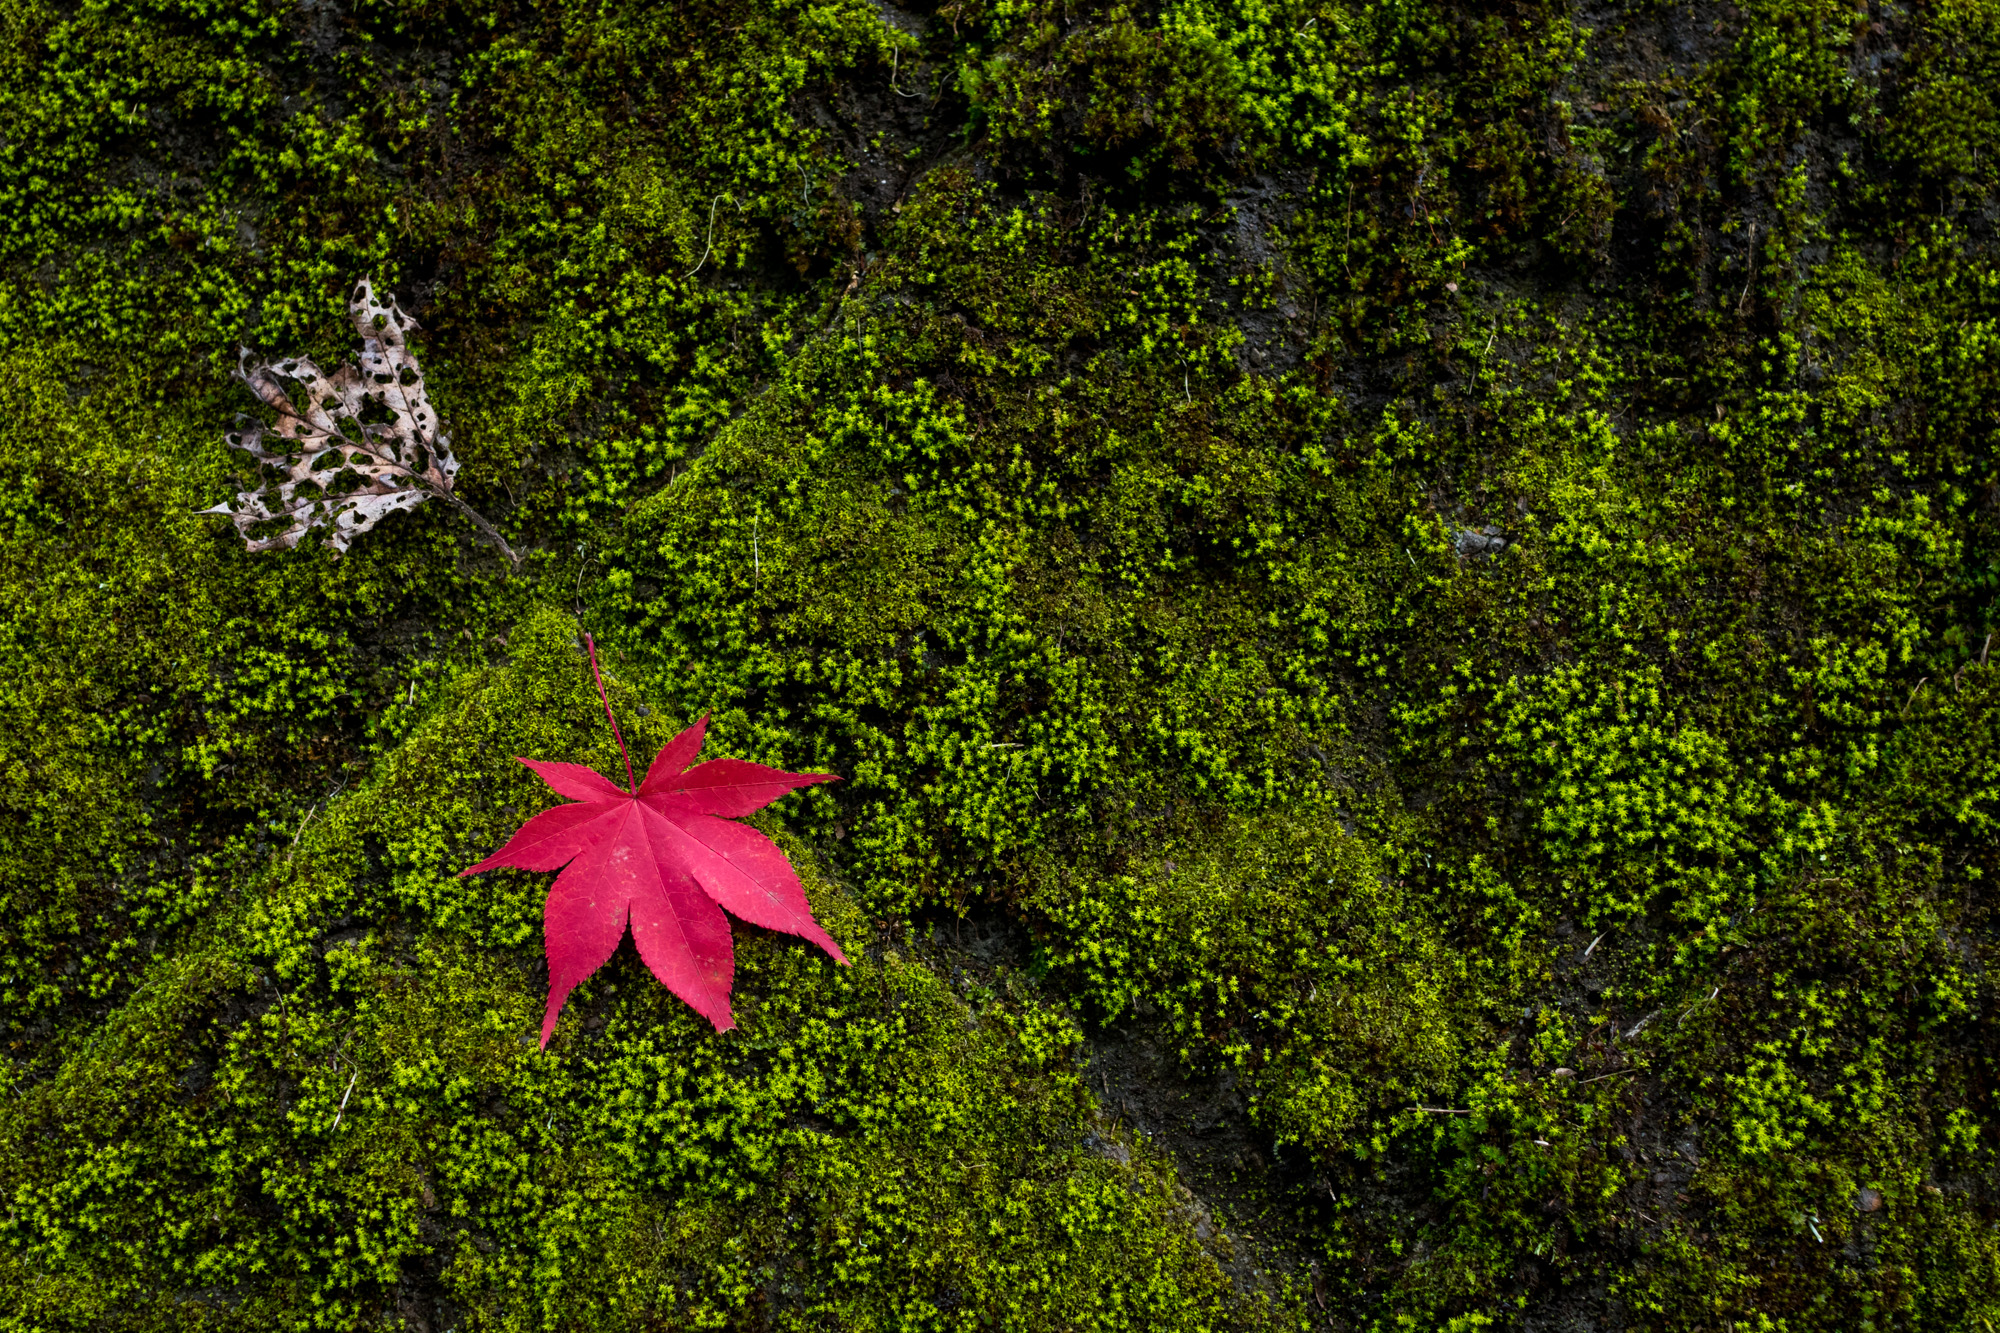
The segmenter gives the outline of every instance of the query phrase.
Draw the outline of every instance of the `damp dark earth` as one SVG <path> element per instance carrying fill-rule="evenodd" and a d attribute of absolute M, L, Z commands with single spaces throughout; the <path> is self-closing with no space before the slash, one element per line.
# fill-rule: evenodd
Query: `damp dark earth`
<path fill-rule="evenodd" d="M 0 0 L 0 1329 L 12 1333 L 549 1333 L 675 1330 L 1328 1330 L 1337 1333 L 1781 1333 L 1989 1329 L 2000 1323 L 2000 893 L 2000 0 L 1127 0 L 495 0 Z M 694 882 L 719 862 L 661 856 L 651 895 L 706 891 L 700 977 L 663 985 L 668 916 L 593 900 L 593 951 L 559 945 L 554 865 L 473 867 L 562 800 L 516 757 L 624 777 L 704 717 L 711 772 L 835 775 L 764 804 L 711 796 L 782 910 Z"/>

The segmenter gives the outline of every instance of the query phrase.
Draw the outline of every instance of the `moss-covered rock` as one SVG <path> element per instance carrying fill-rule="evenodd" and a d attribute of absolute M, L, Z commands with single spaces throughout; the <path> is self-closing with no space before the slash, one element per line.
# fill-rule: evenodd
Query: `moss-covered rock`
<path fill-rule="evenodd" d="M 547 1055 L 531 1033 L 539 985 L 522 947 L 538 933 L 540 886 L 525 874 L 462 880 L 450 872 L 538 799 L 509 754 L 598 750 L 572 621 L 544 611 L 513 631 L 511 666 L 467 672 L 359 790 L 343 796 L 220 902 L 47 1079 L 21 1092 L 4 1129 L 13 1316 L 25 1326 L 368 1327 L 399 1315 L 514 1327 L 719 1327 L 756 1310 L 774 1327 L 1126 1326 L 1202 1328 L 1248 1316 L 1191 1230 L 1173 1172 L 1098 1120 L 1074 1059 L 1076 1022 L 1029 992 L 969 1005 L 822 876 L 809 849 L 790 843 L 817 912 L 858 962 L 845 970 L 756 931 L 739 943 L 736 1030 L 721 1037 L 651 980 L 630 948 L 574 996 Z"/>
<path fill-rule="evenodd" d="M 1748 0 L 1736 5 L 1244 2 L 656 5 L 4 0 L 0 21 L 0 951 L 9 1087 L 0 1127 L 0 1321 L 19 1328 L 1975 1328 L 2000 1317 L 1992 1025 L 2000 554 L 1997 5 Z M 456 876 L 547 798 L 510 755 L 615 763 L 577 636 L 607 645 L 614 701 L 643 751 L 703 713 L 715 751 L 843 775 L 763 815 L 855 967 L 740 927 L 736 1032 L 712 1033 L 621 951 L 539 1051 L 541 875 Z M 353 548 L 253 555 L 202 509 L 232 491 L 235 346 L 342 357 L 341 298 L 370 272 L 429 330 L 417 351 L 465 466 L 458 486 L 528 557 L 515 573 L 440 505 L 389 519 Z"/>

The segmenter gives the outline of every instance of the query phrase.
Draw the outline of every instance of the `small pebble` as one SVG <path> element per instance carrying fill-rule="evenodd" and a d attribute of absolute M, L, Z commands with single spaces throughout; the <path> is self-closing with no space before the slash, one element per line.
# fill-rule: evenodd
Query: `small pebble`
<path fill-rule="evenodd" d="M 1883 1202 L 1883 1197 L 1880 1191 L 1871 1187 L 1865 1187 L 1858 1191 L 1856 1202 L 1857 1209 L 1864 1213 L 1871 1213 L 1881 1209 Z"/>
<path fill-rule="evenodd" d="M 1559 1079 L 1573 1079 L 1575 1076 L 1575 1071 L 1568 1067 L 1557 1067 L 1551 1071 L 1551 1077 Z"/>
<path fill-rule="evenodd" d="M 1463 530 L 1455 534 L 1453 541 L 1456 552 L 1463 557 L 1493 555 L 1505 549 L 1508 544 L 1507 540 L 1498 529 L 1489 525 L 1485 530 Z"/>

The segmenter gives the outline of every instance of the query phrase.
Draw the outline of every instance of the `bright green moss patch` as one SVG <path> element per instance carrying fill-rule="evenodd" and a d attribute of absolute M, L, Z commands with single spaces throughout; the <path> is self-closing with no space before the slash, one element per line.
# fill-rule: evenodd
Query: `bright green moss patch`
<path fill-rule="evenodd" d="M 92 369 L 73 345 L 14 352 L 3 376 L 9 426 L 0 445 L 12 522 L 4 546 L 4 778 L 10 821 L 3 857 L 0 995 L 16 1027 L 43 1022 L 64 1000 L 101 999 L 126 985 L 151 941 L 198 918 L 254 845 L 291 837 L 299 818 L 341 781 L 361 713 L 391 691 L 413 700 L 423 668 L 401 669 L 394 653 L 362 653 L 355 640 L 382 622 L 427 615 L 486 581 L 477 573 L 415 571 L 453 535 L 427 515 L 355 562 L 317 560 L 246 563 L 214 521 L 191 516 L 227 489 L 226 460 L 214 454 L 213 419 L 228 400 L 209 396 L 161 410 L 145 402 L 134 377 Z M 489 605 L 500 615 L 519 594 L 499 593 Z M 471 637 L 478 617 L 453 632 Z M 321 766 L 303 783 L 300 764 Z"/>
<path fill-rule="evenodd" d="M 1279 1145 L 1300 1144 L 1329 1157 L 1352 1145 L 1368 1108 L 1400 1094 L 1414 1101 L 1452 1081 L 1464 1044 L 1481 1026 L 1464 1002 L 1472 988 L 1466 958 L 1453 956 L 1416 901 L 1362 841 L 1343 831 L 1333 813 L 1298 810 L 1225 828 L 1194 830 L 1134 864 L 1110 883 L 1082 883 L 1053 868 L 1034 904 L 1062 926 L 1068 946 L 1050 961 L 1061 974 L 1075 969 L 1083 992 L 1113 1020 L 1129 1009 L 1159 1013 L 1187 1059 L 1225 1061 L 1246 1072 L 1256 1117 Z"/>

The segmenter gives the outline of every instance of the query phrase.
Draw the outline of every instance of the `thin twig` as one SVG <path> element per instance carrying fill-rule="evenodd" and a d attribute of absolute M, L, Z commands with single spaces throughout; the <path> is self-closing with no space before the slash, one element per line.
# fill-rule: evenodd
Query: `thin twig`
<path fill-rule="evenodd" d="M 1420 1106 L 1412 1106 L 1411 1110 L 1429 1114 L 1460 1115 L 1472 1114 L 1473 1110 L 1469 1108 L 1462 1109 L 1456 1108 L 1439 1108 Z"/>
<path fill-rule="evenodd" d="M 358 1069 L 351 1078 L 337 1111 L 336 1118 L 329 1132 L 337 1129 L 354 1086 L 358 1078 Z"/>
<path fill-rule="evenodd" d="M 725 192 L 714 197 L 711 204 L 711 214 L 708 225 L 707 237 L 703 253 L 696 266 L 684 276 L 684 280 L 693 277 L 703 266 L 712 249 L 713 232 L 717 207 L 722 199 L 729 198 L 734 202 L 733 197 Z"/>
<path fill-rule="evenodd" d="M 595 557 L 588 554 L 587 549 L 588 543 L 584 543 L 579 549 L 584 554 L 579 566 L 579 570 L 573 595 L 573 602 L 581 616 L 581 584 L 588 565 Z"/>
<path fill-rule="evenodd" d="M 628 752 L 609 702 L 602 680 L 592 636 L 587 632 L 584 637 L 595 679 L 605 711 L 624 760 L 628 778 L 628 790 L 636 794 L 636 784 Z"/>
<path fill-rule="evenodd" d="M 1744 312 L 1744 307 L 1754 279 L 1755 269 L 1755 244 L 1757 232 L 1757 223 L 1751 222 L 1749 229 L 1746 251 L 1746 262 L 1749 270 L 1744 288 L 1740 297 L 1736 313 L 1740 315 Z"/>
<path fill-rule="evenodd" d="M 1697 1010 L 1714 1000 L 1719 993 L 1719 985 L 1711 990 L 1711 995 L 1690 1005 L 1682 1014 L 1676 1024 L 1677 1029 L 1683 1026 L 1687 1017 Z"/>
<path fill-rule="evenodd" d="M 287 863 L 291 862 L 300 838 L 304 830 L 321 802 L 315 802 L 308 810 L 296 830 L 287 853 Z M 322 801 L 330 806 L 332 799 L 344 789 L 346 779 L 344 776 L 340 782 Z"/>
<path fill-rule="evenodd" d="M 295 850 L 304 828 L 310 820 L 317 807 L 317 801 L 308 810 L 306 814 L 301 820 L 295 832 L 288 851 L 288 860 L 290 850 Z"/>
<path fill-rule="evenodd" d="M 499 548 L 515 569 L 519 569 L 522 560 L 494 525 L 465 502 L 450 492 L 432 492 L 439 495 L 464 515 L 487 540 Z"/>
<path fill-rule="evenodd" d="M 890 85 L 892 91 L 905 98 L 916 98 L 923 95 L 919 92 L 904 92 L 897 84 L 897 77 L 900 53 L 900 47 L 892 48 L 892 71 Z"/>
<path fill-rule="evenodd" d="M 1614 1077 L 1639 1073 L 1638 1069 L 1624 1069 L 1610 1072 L 1577 1081 L 1576 1086 L 1595 1082 Z"/>
<path fill-rule="evenodd" d="M 1598 945 L 1608 933 L 1608 931 L 1600 933 L 1587 947 L 1582 956 L 1582 961 L 1587 961 Z"/>

